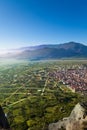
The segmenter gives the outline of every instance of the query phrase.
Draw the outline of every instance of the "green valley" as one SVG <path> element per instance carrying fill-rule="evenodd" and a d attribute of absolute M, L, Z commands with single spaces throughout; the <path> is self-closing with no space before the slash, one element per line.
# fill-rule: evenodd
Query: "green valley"
<path fill-rule="evenodd" d="M 67 84 L 63 82 L 64 78 L 61 79 L 60 71 L 63 76 L 65 72 L 70 74 L 70 69 L 74 69 L 75 72 L 75 69 L 77 74 L 77 70 L 81 69 L 82 73 L 84 69 L 86 70 L 87 65 L 87 61 L 83 60 L 53 60 L 51 61 L 40 61 L 36 62 L 32 61 L 33 62 L 27 61 L 17 62 L 10 64 L 1 64 L 0 67 L 0 103 L 2 106 L 6 114 L 10 124 L 12 130 L 48 130 L 48 127 L 49 123 L 56 122 L 60 119 L 61 119 L 68 116 L 75 105 L 77 103 L 83 100 L 86 100 L 86 92 L 78 92 L 80 91 L 73 92 Z"/>

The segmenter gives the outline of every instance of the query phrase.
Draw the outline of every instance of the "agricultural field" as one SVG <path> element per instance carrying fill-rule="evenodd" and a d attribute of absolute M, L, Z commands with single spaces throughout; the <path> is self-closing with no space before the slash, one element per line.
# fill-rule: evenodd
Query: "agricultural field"
<path fill-rule="evenodd" d="M 28 61 L 14 62 L 9 61 L 11 62 L 4 63 L 4 60 L 0 65 L 0 103 L 2 106 L 6 114 L 10 124 L 12 130 L 48 130 L 48 126 L 50 122 L 55 122 L 63 118 L 68 116 L 75 105 L 77 103 L 83 101 L 81 100 L 86 100 L 86 92 L 85 95 L 81 92 L 72 92 L 72 90 L 65 84 L 58 77 L 59 72 L 68 70 L 72 69 L 77 70 L 82 69 L 86 69 L 87 65 L 87 61 L 83 60 L 54 60 L 52 61 L 38 61 L 36 62 L 32 61 L 32 62 Z"/>

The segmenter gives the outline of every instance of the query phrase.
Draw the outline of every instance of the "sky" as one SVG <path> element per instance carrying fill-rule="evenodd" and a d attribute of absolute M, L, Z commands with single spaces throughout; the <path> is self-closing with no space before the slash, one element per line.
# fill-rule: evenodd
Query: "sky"
<path fill-rule="evenodd" d="M 20 47 L 31 46 L 45 44 L 58 44 L 67 42 L 72 41 L 79 42 L 87 45 L 87 0 L 0 0 L 0 49 L 16 48 Z"/>

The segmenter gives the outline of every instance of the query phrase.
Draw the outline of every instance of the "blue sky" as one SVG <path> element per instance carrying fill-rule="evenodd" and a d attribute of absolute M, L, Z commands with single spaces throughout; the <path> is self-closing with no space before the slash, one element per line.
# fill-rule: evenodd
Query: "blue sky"
<path fill-rule="evenodd" d="M 17 48 L 23 46 L 29 46 L 43 44 L 56 44 L 63 43 L 71 41 L 81 42 L 82 43 L 87 44 L 87 0 L 0 0 L 0 49 L 5 48 Z"/>

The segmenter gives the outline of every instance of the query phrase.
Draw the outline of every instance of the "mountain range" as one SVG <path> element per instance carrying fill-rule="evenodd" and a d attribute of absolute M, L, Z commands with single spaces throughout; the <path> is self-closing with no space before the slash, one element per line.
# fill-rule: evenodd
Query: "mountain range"
<path fill-rule="evenodd" d="M 67 43 L 62 44 L 48 45 L 42 45 L 27 47 L 17 49 L 12 51 L 5 55 L 4 54 L 4 58 L 5 56 L 11 58 L 9 57 L 13 57 L 19 59 L 37 60 L 45 60 L 58 59 L 67 58 L 65 59 L 72 58 L 87 58 L 87 46 L 83 44 L 74 42 L 69 42 Z"/>

